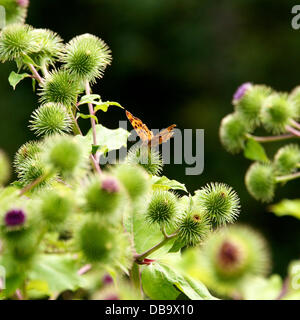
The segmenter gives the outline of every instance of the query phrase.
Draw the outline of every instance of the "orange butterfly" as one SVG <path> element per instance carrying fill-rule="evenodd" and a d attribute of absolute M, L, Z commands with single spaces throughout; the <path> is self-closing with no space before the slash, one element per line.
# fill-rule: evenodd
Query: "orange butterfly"
<path fill-rule="evenodd" d="M 142 141 L 142 145 L 148 144 L 149 147 L 154 147 L 168 141 L 169 139 L 173 137 L 174 133 L 173 129 L 177 126 L 174 124 L 165 129 L 158 133 L 159 134 L 154 135 L 152 131 L 148 129 L 148 128 L 139 118 L 135 117 L 129 112 L 126 109 L 126 115 L 131 124 L 139 136 Z"/>

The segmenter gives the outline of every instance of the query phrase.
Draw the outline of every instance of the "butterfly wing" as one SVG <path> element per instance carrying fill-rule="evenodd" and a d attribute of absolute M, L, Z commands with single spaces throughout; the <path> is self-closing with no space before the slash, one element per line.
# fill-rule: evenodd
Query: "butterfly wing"
<path fill-rule="evenodd" d="M 149 143 L 150 146 L 151 144 L 151 147 L 154 147 L 161 144 L 166 142 L 173 137 L 174 133 L 174 128 L 177 126 L 174 124 L 172 125 L 158 133 L 159 134 L 155 135 Z"/>
<path fill-rule="evenodd" d="M 129 112 L 126 109 L 126 115 L 131 124 L 143 142 L 149 142 L 153 138 L 153 134 L 148 128 L 139 118 L 135 117 Z"/>

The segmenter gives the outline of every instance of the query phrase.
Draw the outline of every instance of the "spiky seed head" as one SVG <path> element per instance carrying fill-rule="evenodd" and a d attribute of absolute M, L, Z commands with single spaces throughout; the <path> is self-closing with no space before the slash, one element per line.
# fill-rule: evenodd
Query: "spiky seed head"
<path fill-rule="evenodd" d="M 223 183 L 210 183 L 201 189 L 195 192 L 195 198 L 196 204 L 200 206 L 210 221 L 218 226 L 224 225 L 227 223 L 232 223 L 237 217 L 240 211 L 240 203 L 239 198 L 235 191 L 229 186 Z"/>
<path fill-rule="evenodd" d="M 41 142 L 35 141 L 29 141 L 20 147 L 16 154 L 14 160 L 14 164 L 13 162 L 16 171 L 18 175 L 22 172 L 21 168 L 22 168 L 27 160 L 33 159 L 42 151 Z"/>
<path fill-rule="evenodd" d="M 154 175 L 159 175 L 162 169 L 163 165 L 163 161 L 159 152 L 153 149 L 149 149 L 148 147 L 140 146 L 132 148 L 131 148 L 127 156 L 127 162 L 130 164 L 137 164 L 144 168 L 149 174 Z"/>
<path fill-rule="evenodd" d="M 29 0 L 0 0 L 0 6 L 2 6 L 5 8 L 6 16 L 6 25 L 8 25 L 18 23 L 24 23 L 27 15 L 27 8 L 29 4 Z"/>
<path fill-rule="evenodd" d="M 30 32 L 34 39 L 35 39 L 35 43 L 38 49 L 31 57 L 36 61 L 38 65 L 46 65 L 53 64 L 59 58 L 64 47 L 63 42 L 59 35 L 52 31 L 47 29 L 34 29 Z"/>
<path fill-rule="evenodd" d="M 45 144 L 43 156 L 43 160 L 61 175 L 65 177 L 73 176 L 77 169 L 83 168 L 85 165 L 85 158 L 83 150 L 81 146 L 73 136 L 65 135 L 53 135 L 55 136 L 50 136 L 45 140 Z"/>
<path fill-rule="evenodd" d="M 274 164 L 276 172 L 281 175 L 288 174 L 294 172 L 297 168 L 300 162 L 300 150 L 299 145 L 295 144 L 289 144 L 279 149 L 274 158 Z"/>
<path fill-rule="evenodd" d="M 30 122 L 30 129 L 34 131 L 37 136 L 46 135 L 50 135 L 58 133 L 70 132 L 72 125 L 72 121 L 69 114 L 68 110 L 63 105 L 55 103 L 46 103 L 33 112 Z"/>
<path fill-rule="evenodd" d="M 206 240 L 201 248 L 198 262 L 202 261 L 202 265 L 205 269 L 206 273 L 206 280 L 203 279 L 205 284 L 220 295 L 231 296 L 238 293 L 239 287 L 248 276 L 265 276 L 269 272 L 271 263 L 269 248 L 264 238 L 259 233 L 248 227 L 239 225 L 233 225 L 213 233 Z"/>
<path fill-rule="evenodd" d="M 266 130 L 275 134 L 278 134 L 286 132 L 286 126 L 290 123 L 291 119 L 295 116 L 295 109 L 292 103 L 288 98 L 287 94 L 273 94 L 266 99 L 265 99 L 261 113 L 261 117 L 262 123 Z"/>
<path fill-rule="evenodd" d="M 100 179 L 98 176 L 91 178 L 88 185 L 85 189 L 84 195 L 85 201 L 86 211 L 100 213 L 98 214 L 108 216 L 115 220 L 116 220 L 115 214 L 116 214 L 121 202 L 121 194 L 120 190 L 119 183 L 115 178 L 111 177 L 104 177 Z"/>
<path fill-rule="evenodd" d="M 150 184 L 149 178 L 145 170 L 139 166 L 126 164 L 121 164 L 116 167 L 114 171 L 115 175 L 118 179 L 123 185 L 128 194 L 132 200 L 136 200 L 143 195 L 149 190 Z"/>
<path fill-rule="evenodd" d="M 260 163 L 256 162 L 251 165 L 246 174 L 245 181 L 248 192 L 257 200 L 264 202 L 269 202 L 273 199 L 275 191 L 276 184 L 274 168 L 271 164 L 264 163 Z"/>
<path fill-rule="evenodd" d="M 295 113 L 295 118 L 300 119 L 300 86 L 297 86 L 297 87 L 293 89 L 288 98 L 291 103 L 293 104 Z"/>
<path fill-rule="evenodd" d="M 40 210 L 43 220 L 52 228 L 56 228 L 60 226 L 65 222 L 68 217 L 72 212 L 74 207 L 74 201 L 67 192 L 64 192 L 64 190 L 59 190 L 54 189 L 50 190 L 44 191 L 41 194 L 41 203 Z"/>
<path fill-rule="evenodd" d="M 78 242 L 79 246 L 83 253 L 86 259 L 91 262 L 95 262 L 108 263 L 112 261 L 117 244 L 116 241 L 116 232 L 112 229 L 105 223 L 95 217 L 91 218 L 91 219 L 84 223 L 79 232 Z"/>
<path fill-rule="evenodd" d="M 66 45 L 65 52 L 62 57 L 62 60 L 65 64 L 65 68 L 70 71 L 71 74 L 80 80 L 85 81 L 92 82 L 96 79 L 102 77 L 103 73 L 106 68 L 111 62 L 111 51 L 102 39 L 90 34 L 84 34 L 74 38 Z"/>
<path fill-rule="evenodd" d="M 31 33 L 32 27 L 27 25 L 19 24 L 11 24 L 3 29 L 0 35 L 0 59 L 2 62 L 15 60 L 18 59 L 22 59 L 24 55 L 26 55 L 34 52 L 38 49 L 35 43 L 35 39 Z"/>
<path fill-rule="evenodd" d="M 22 264 L 27 264 L 32 261 L 32 259 L 38 252 L 38 237 L 39 233 L 36 232 L 36 228 L 30 227 L 22 228 L 10 228 L 10 231 L 7 231 L 4 236 L 6 249 L 10 256 L 17 262 L 18 266 Z"/>
<path fill-rule="evenodd" d="M 210 222 L 206 215 L 200 207 L 195 206 L 190 210 L 188 210 L 178 218 L 177 223 L 178 234 L 178 238 L 184 246 L 195 246 L 200 244 L 207 236 L 210 230 Z"/>
<path fill-rule="evenodd" d="M 175 194 L 171 192 L 158 190 L 159 191 L 154 191 L 149 202 L 146 213 L 146 218 L 149 223 L 153 224 L 157 224 L 161 226 L 166 226 L 174 224 L 175 219 L 179 212 L 178 209 L 178 203 L 177 205 L 178 200 Z"/>
<path fill-rule="evenodd" d="M 246 138 L 246 134 L 250 131 L 246 124 L 242 119 L 237 113 L 233 113 L 228 115 L 222 120 L 219 133 L 221 141 L 223 145 L 227 151 L 233 153 L 237 153 L 244 149 Z"/>
<path fill-rule="evenodd" d="M 39 93 L 41 97 L 40 100 L 45 103 L 49 102 L 58 103 L 65 105 L 66 107 L 70 107 L 76 103 L 77 96 L 81 91 L 80 83 L 66 70 L 60 69 L 62 70 L 56 70 L 51 73 L 47 76 L 45 80 L 42 84 L 42 87 Z"/>
<path fill-rule="evenodd" d="M 40 160 L 42 159 L 32 158 L 34 159 L 30 159 L 26 160 L 18 170 L 19 181 L 23 187 L 27 186 L 34 182 L 38 179 L 47 176 L 48 172 L 48 167 Z M 39 190 L 45 187 L 50 185 L 53 181 L 53 176 L 50 176 L 43 179 L 32 189 L 32 191 Z"/>
<path fill-rule="evenodd" d="M 266 98 L 272 93 L 272 89 L 268 87 L 261 85 L 254 85 L 247 89 L 247 90 L 241 98 L 242 99 L 234 101 L 236 111 L 239 113 L 242 118 L 248 125 L 253 127 L 257 126 L 260 122 L 260 115 L 262 107 Z"/>
<path fill-rule="evenodd" d="M 4 184 L 9 180 L 11 171 L 10 164 L 8 158 L 4 152 L 0 150 L 0 186 Z"/>

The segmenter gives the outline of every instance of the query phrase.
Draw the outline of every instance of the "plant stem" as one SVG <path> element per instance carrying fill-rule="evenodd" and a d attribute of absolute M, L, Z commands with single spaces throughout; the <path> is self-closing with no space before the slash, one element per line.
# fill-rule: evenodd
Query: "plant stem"
<path fill-rule="evenodd" d="M 296 137 L 294 136 L 296 135 L 289 133 L 291 134 L 286 134 L 275 136 L 256 136 L 249 134 L 247 134 L 247 137 L 256 140 L 257 142 L 261 142 L 264 143 L 284 140 L 292 138 Z"/>
<path fill-rule="evenodd" d="M 296 121 L 295 120 L 291 120 L 291 122 L 292 126 L 293 126 L 299 130 L 300 130 L 300 124 Z"/>
<path fill-rule="evenodd" d="M 93 145 L 96 146 L 98 145 L 97 140 L 96 127 L 96 123 L 94 118 L 92 117 L 90 119 L 92 128 L 93 138 Z M 102 173 L 99 163 L 99 159 L 97 151 L 95 155 L 91 155 L 91 158 L 94 165 L 96 171 L 101 175 Z M 95 115 L 94 114 L 94 109 L 92 103 L 88 103 L 89 112 L 91 116 Z M 90 96 L 91 92 L 90 86 L 88 80 L 85 85 L 86 89 L 86 94 Z"/>
<path fill-rule="evenodd" d="M 90 119 L 93 133 L 93 143 L 96 147 L 98 145 L 97 142 L 96 128 L 96 124 L 95 119 L 91 117 Z M 94 116 L 94 109 L 92 104 L 90 103 L 88 103 L 89 112 L 91 116 Z M 90 86 L 88 82 L 87 81 L 85 86 L 86 88 L 86 94 L 89 95 L 91 94 L 91 91 Z"/>
<path fill-rule="evenodd" d="M 77 271 L 78 276 L 79 275 L 83 275 L 89 271 L 91 270 L 92 266 L 91 264 L 88 264 L 84 266 Z"/>
<path fill-rule="evenodd" d="M 39 83 L 43 83 L 43 79 L 35 68 L 32 64 L 28 64 L 29 67 L 33 75 L 34 79 L 36 79 Z"/>
<path fill-rule="evenodd" d="M 42 175 L 35 180 L 33 182 L 26 186 L 22 189 L 21 190 L 19 196 L 21 196 L 25 194 L 29 191 L 31 190 L 37 185 L 46 179 L 49 175 L 49 173 L 44 173 L 46 174 Z"/>
<path fill-rule="evenodd" d="M 286 128 L 287 131 L 298 137 L 300 137 L 300 131 L 297 131 L 299 130 L 293 128 L 293 127 L 287 125 Z"/>
<path fill-rule="evenodd" d="M 177 233 L 175 233 L 171 235 L 165 235 L 163 240 L 154 246 L 143 253 L 139 254 L 138 253 L 135 257 L 135 261 L 138 263 L 142 262 L 144 259 L 162 247 L 168 242 L 172 239 L 176 237 L 177 235 Z"/>
<path fill-rule="evenodd" d="M 300 172 L 297 172 L 289 175 L 281 176 L 276 177 L 276 182 L 285 182 L 290 181 L 295 179 L 300 178 Z"/>

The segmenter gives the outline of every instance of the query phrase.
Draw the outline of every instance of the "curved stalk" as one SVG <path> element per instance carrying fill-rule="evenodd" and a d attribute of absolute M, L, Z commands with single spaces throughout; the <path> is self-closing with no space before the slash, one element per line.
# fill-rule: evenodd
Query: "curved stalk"
<path fill-rule="evenodd" d="M 295 138 L 295 135 L 291 133 L 287 134 L 286 134 L 274 136 L 256 136 L 249 134 L 245 135 L 249 138 L 251 138 L 257 141 L 258 142 L 265 143 L 279 141 L 288 139 L 293 138 Z"/>
<path fill-rule="evenodd" d="M 276 177 L 276 182 L 285 182 L 290 181 L 295 179 L 300 178 L 300 172 L 297 172 L 289 175 L 281 176 Z"/>

